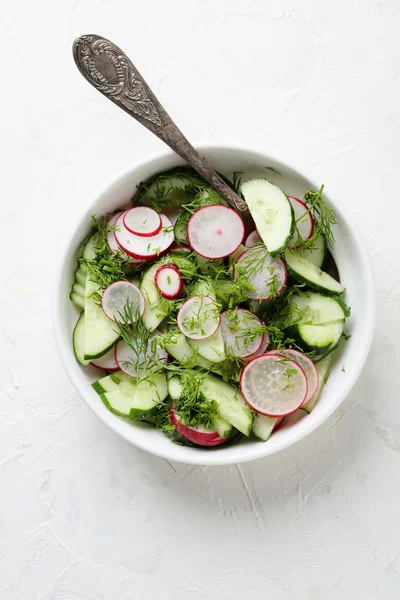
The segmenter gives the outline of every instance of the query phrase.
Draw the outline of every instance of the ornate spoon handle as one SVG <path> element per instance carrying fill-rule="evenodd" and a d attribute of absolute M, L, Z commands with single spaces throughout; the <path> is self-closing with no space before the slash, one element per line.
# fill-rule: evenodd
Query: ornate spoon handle
<path fill-rule="evenodd" d="M 127 56 L 113 42 L 96 35 L 83 35 L 75 40 L 73 46 L 73 53 L 75 62 L 83 77 L 105 96 L 152 132 L 168 145 L 190 165 L 207 181 L 239 212 L 246 213 L 248 209 L 246 204 L 223 180 L 212 168 L 205 159 L 201 157 L 172 120 L 138 71 Z"/>

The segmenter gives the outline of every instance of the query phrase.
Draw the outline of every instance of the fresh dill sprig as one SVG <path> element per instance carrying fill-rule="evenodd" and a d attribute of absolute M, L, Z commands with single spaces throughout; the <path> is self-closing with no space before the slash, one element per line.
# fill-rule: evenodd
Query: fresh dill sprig
<path fill-rule="evenodd" d="M 313 248 L 316 240 L 321 233 L 325 236 L 328 246 L 333 247 L 334 245 L 334 235 L 332 230 L 332 226 L 338 223 L 335 211 L 326 204 L 323 198 L 324 185 L 322 185 L 319 191 L 315 192 L 310 190 L 305 193 L 304 197 L 304 201 L 314 218 L 314 232 L 310 239 L 305 241 L 301 240 L 299 245 L 308 248 Z"/>

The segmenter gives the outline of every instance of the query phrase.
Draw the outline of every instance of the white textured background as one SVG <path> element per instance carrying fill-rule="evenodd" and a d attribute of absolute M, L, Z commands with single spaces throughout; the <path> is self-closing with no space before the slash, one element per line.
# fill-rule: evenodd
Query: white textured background
<path fill-rule="evenodd" d="M 6 600 L 284 600 L 397 600 L 400 596 L 400 496 L 399 319 L 400 297 L 399 233 L 400 69 L 400 2 L 396 0 L 146 0 L 22 0 L 2 4 L 0 24 L 1 43 L 0 180 L 1 200 L 0 383 L 0 598 Z M 260 145 L 307 169 L 350 207 L 369 246 L 376 274 L 379 314 L 374 346 L 362 376 L 342 408 L 312 436 L 278 456 L 239 467 L 210 469 L 173 464 L 145 455 L 120 440 L 92 415 L 73 389 L 61 365 L 53 339 L 49 310 L 54 267 L 64 235 L 97 189 L 128 163 L 161 148 L 162 144 L 99 95 L 79 76 L 71 56 L 71 40 L 81 33 L 100 33 L 116 41 L 132 58 L 191 140 L 221 140 Z"/>

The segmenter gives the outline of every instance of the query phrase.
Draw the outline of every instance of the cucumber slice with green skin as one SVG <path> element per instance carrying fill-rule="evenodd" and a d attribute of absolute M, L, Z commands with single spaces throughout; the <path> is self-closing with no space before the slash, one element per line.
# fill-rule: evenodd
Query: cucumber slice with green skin
<path fill-rule="evenodd" d="M 71 293 L 73 292 L 77 294 L 83 298 L 85 298 L 85 287 L 83 286 L 79 283 L 74 283 L 71 289 Z"/>
<path fill-rule="evenodd" d="M 75 273 L 75 281 L 83 287 L 85 287 L 86 283 L 86 275 L 87 269 L 85 263 L 82 262 L 78 267 Z"/>
<path fill-rule="evenodd" d="M 327 246 L 325 238 L 322 233 L 316 238 L 312 247 L 310 248 L 305 247 L 301 249 L 300 248 L 292 249 L 292 252 L 309 261 L 315 265 L 316 267 L 321 268 L 325 260 L 327 252 Z"/>
<path fill-rule="evenodd" d="M 279 188 L 267 180 L 267 179 L 251 179 L 241 185 L 241 191 L 256 225 L 259 234 L 270 254 L 274 256 L 283 252 L 288 245 L 294 231 L 295 225 L 294 211 L 286 194 Z"/>
<path fill-rule="evenodd" d="M 346 290 L 341 284 L 328 274 L 324 272 L 314 264 L 298 255 L 287 249 L 284 256 L 289 273 L 296 280 L 306 284 L 313 289 L 328 294 L 341 294 Z"/>
<path fill-rule="evenodd" d="M 200 387 L 201 392 L 208 400 L 216 402 L 219 408 L 219 412 L 222 418 L 245 435 L 249 437 L 254 417 L 253 411 L 249 408 L 238 389 L 232 385 L 213 375 L 209 374 L 204 380 Z"/>
<path fill-rule="evenodd" d="M 167 303 L 171 301 L 162 298 L 161 294 L 157 288 L 154 279 L 156 273 L 158 269 L 163 263 L 161 262 L 157 262 L 144 274 L 140 288 L 144 296 L 146 304 L 142 319 L 149 331 L 154 331 L 165 317 L 168 313 L 162 308 L 161 303 Z"/>
<path fill-rule="evenodd" d="M 178 207 L 192 198 L 196 192 L 196 186 L 205 182 L 194 172 L 187 172 L 183 169 L 174 169 L 159 174 L 149 185 L 144 193 L 140 192 L 134 196 L 132 201 L 135 205 L 139 203 L 145 204 L 150 203 L 159 202 L 169 207 Z"/>
<path fill-rule="evenodd" d="M 85 307 L 85 298 L 75 292 L 71 292 L 70 295 L 70 297 L 71 301 L 81 308 L 84 309 Z"/>
<path fill-rule="evenodd" d="M 252 427 L 252 431 L 253 435 L 265 442 L 269 439 L 276 425 L 279 420 L 279 418 L 270 417 L 256 413 L 254 419 Z"/>
<path fill-rule="evenodd" d="M 203 358 L 213 363 L 218 363 L 226 359 L 225 346 L 220 326 L 215 333 L 209 337 L 205 339 L 196 340 L 192 339 L 188 339 L 189 345 Z"/>
<path fill-rule="evenodd" d="M 179 376 L 168 377 L 168 391 L 169 395 L 172 399 L 173 400 L 179 400 L 182 394 L 183 390 L 183 386 L 181 382 L 181 380 Z"/>
<path fill-rule="evenodd" d="M 336 296 L 328 296 L 314 292 L 310 292 L 303 295 L 293 295 L 290 301 L 290 311 L 288 325 L 297 323 L 300 324 L 321 325 L 335 321 L 344 319 L 350 316 L 350 309 L 342 299 Z"/>
<path fill-rule="evenodd" d="M 98 239 L 97 234 L 93 234 L 88 240 L 85 244 L 83 251 L 82 257 L 86 260 L 91 260 L 95 257 L 96 253 L 97 241 Z"/>
<path fill-rule="evenodd" d="M 158 405 L 165 400 L 168 395 L 167 379 L 165 373 L 156 374 L 150 375 L 144 380 L 139 383 L 136 388 L 129 413 L 129 419 L 140 420 L 144 418 Z"/>
<path fill-rule="evenodd" d="M 302 406 L 300 410 L 304 410 L 307 414 L 311 413 L 317 402 L 321 393 L 322 389 L 326 382 L 328 375 L 331 362 L 331 353 L 327 357 L 318 362 L 316 366 L 318 373 L 319 377 L 319 381 L 317 389 L 315 393 L 311 399 L 306 403 Z"/>
<path fill-rule="evenodd" d="M 84 359 L 89 360 L 100 357 L 110 350 L 118 341 L 120 337 L 115 324 L 107 318 L 102 309 L 97 302 L 93 295 L 100 290 L 98 284 L 90 280 L 89 275 L 87 273 L 85 303 L 84 338 Z"/>
<path fill-rule="evenodd" d="M 176 328 L 172 336 L 170 331 L 169 333 L 170 342 L 164 346 L 167 351 L 174 359 L 183 364 L 193 360 L 195 353 L 193 349 L 188 342 L 187 338 L 177 329 Z M 197 355 L 196 360 L 196 366 L 203 368 L 207 370 L 212 367 L 212 363 Z"/>
<path fill-rule="evenodd" d="M 187 232 L 187 223 L 188 222 L 183 219 L 178 218 L 174 226 L 174 235 L 175 239 L 178 244 L 182 244 L 182 243 L 186 244 L 188 243 Z"/>
<path fill-rule="evenodd" d="M 333 351 L 338 345 L 344 329 L 344 320 L 338 320 L 322 325 L 312 325 L 302 324 L 291 327 L 287 330 L 288 334 L 294 337 L 297 341 L 298 345 L 302 348 L 304 352 L 314 352 L 313 361 L 316 362 L 320 361 Z"/>
<path fill-rule="evenodd" d="M 129 418 L 132 403 L 137 387 L 135 379 L 128 377 L 120 371 L 112 374 L 97 381 L 92 384 L 93 389 L 97 392 L 106 407 L 115 414 L 122 417 Z"/>
<path fill-rule="evenodd" d="M 85 367 L 89 364 L 90 360 L 85 360 L 84 355 L 84 347 L 85 331 L 84 322 L 86 313 L 82 312 L 75 326 L 73 333 L 73 347 L 75 356 L 78 361 L 81 365 Z"/>

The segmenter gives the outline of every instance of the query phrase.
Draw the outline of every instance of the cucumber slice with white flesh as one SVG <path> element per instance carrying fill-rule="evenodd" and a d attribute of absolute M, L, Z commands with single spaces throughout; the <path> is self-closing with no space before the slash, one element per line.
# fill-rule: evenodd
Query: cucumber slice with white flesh
<path fill-rule="evenodd" d="M 139 382 L 136 388 L 133 398 L 129 414 L 129 419 L 139 420 L 145 418 L 151 410 L 164 401 L 168 394 L 167 378 L 165 373 L 151 374 L 145 379 Z"/>
<path fill-rule="evenodd" d="M 344 319 L 321 325 L 311 325 L 301 324 L 287 330 L 297 329 L 297 337 L 299 346 L 306 352 L 314 352 L 313 361 L 317 362 L 325 357 L 333 351 L 338 345 L 344 330 Z"/>
<path fill-rule="evenodd" d="M 279 418 L 270 417 L 256 413 L 254 419 L 252 427 L 252 431 L 253 435 L 265 442 L 269 439 L 277 422 L 279 421 Z"/>
<path fill-rule="evenodd" d="M 169 207 L 178 206 L 188 201 L 196 192 L 196 186 L 204 181 L 195 173 L 181 171 L 177 169 L 160 173 L 149 186 L 143 194 L 139 194 L 133 198 L 134 203 L 146 204 L 156 201 L 162 203 Z"/>
<path fill-rule="evenodd" d="M 298 294 L 293 295 L 289 303 L 290 312 L 288 318 L 288 323 L 293 324 L 297 323 L 313 325 L 321 325 L 335 321 L 344 319 L 350 316 L 350 309 L 341 298 L 334 296 L 328 296 L 313 292 L 309 292 L 300 295 Z"/>
<path fill-rule="evenodd" d="M 86 283 L 84 333 L 84 360 L 97 358 L 109 351 L 111 347 L 115 345 L 120 338 L 119 333 L 115 324 L 107 318 L 94 296 L 100 289 L 98 284 L 90 280 L 88 272 Z"/>
<path fill-rule="evenodd" d="M 331 354 L 330 354 L 315 365 L 318 372 L 319 380 L 317 389 L 315 393 L 311 399 L 300 408 L 310 414 L 317 402 L 321 393 L 322 389 L 326 382 L 329 375 L 329 370 L 331 362 Z"/>
<path fill-rule="evenodd" d="M 157 288 L 154 279 L 156 273 L 158 269 L 163 263 L 158 262 L 148 269 L 143 277 L 140 288 L 144 296 L 146 304 L 142 319 L 144 323 L 149 331 L 154 331 L 165 317 L 168 313 L 163 309 L 162 305 L 167 306 L 164 304 L 172 301 L 165 299 L 163 299 L 160 292 Z"/>
<path fill-rule="evenodd" d="M 178 376 L 168 377 L 168 391 L 169 395 L 172 399 L 173 400 L 179 400 L 182 394 L 183 388 L 180 377 Z"/>
<path fill-rule="evenodd" d="M 205 398 L 209 400 L 217 403 L 221 417 L 245 435 L 250 436 L 254 416 L 252 411 L 248 406 L 237 388 L 214 375 L 208 374 L 202 383 L 200 389 Z"/>
<path fill-rule="evenodd" d="M 295 225 L 294 212 L 289 200 L 285 193 L 279 188 L 267 180 L 267 179 L 251 179 L 241 185 L 241 191 L 256 225 L 259 234 L 268 250 L 271 255 L 276 255 L 284 251 L 288 244 L 293 234 Z"/>
<path fill-rule="evenodd" d="M 324 292 L 330 294 L 340 294 L 346 290 L 341 284 L 328 274 L 324 272 L 314 264 L 308 260 L 303 258 L 289 249 L 285 250 L 285 259 L 290 275 L 295 279 L 318 291 Z"/>
<path fill-rule="evenodd" d="M 220 326 L 215 333 L 209 337 L 205 339 L 196 340 L 192 339 L 188 339 L 189 345 L 203 358 L 213 363 L 218 363 L 226 359 L 225 346 Z"/>
<path fill-rule="evenodd" d="M 292 250 L 292 252 L 309 261 L 319 268 L 322 268 L 326 255 L 327 250 L 327 246 L 325 238 L 323 234 L 319 234 L 311 248 L 306 246 L 302 248 L 298 247 Z"/>
<path fill-rule="evenodd" d="M 86 274 L 87 270 L 86 266 L 84 262 L 81 262 L 77 269 L 75 273 L 75 282 L 85 287 L 86 283 Z"/>
<path fill-rule="evenodd" d="M 83 309 L 85 308 L 85 298 L 75 292 L 71 291 L 70 296 L 71 301 L 78 306 Z"/>
<path fill-rule="evenodd" d="M 183 364 L 193 360 L 195 353 L 185 336 L 177 329 L 172 332 L 168 332 L 169 342 L 165 344 L 165 348 L 167 351 L 174 359 Z M 195 361 L 197 366 L 207 370 L 213 365 L 208 361 L 207 361 L 198 354 Z"/>
<path fill-rule="evenodd" d="M 105 406 L 112 412 L 117 415 L 123 417 L 128 418 L 131 409 L 132 403 L 137 387 L 135 379 L 130 377 L 119 371 L 97 381 L 92 384 L 93 389 L 98 393 Z"/>
<path fill-rule="evenodd" d="M 75 326 L 73 333 L 73 347 L 75 356 L 80 364 L 83 366 L 87 366 L 90 361 L 84 359 L 84 341 L 85 337 L 84 324 L 85 314 L 86 313 L 82 312 Z"/>
<path fill-rule="evenodd" d="M 89 238 L 84 247 L 82 257 L 86 260 L 91 260 L 95 257 L 98 238 L 98 235 L 95 233 Z"/>
<path fill-rule="evenodd" d="M 77 283 L 74 283 L 70 291 L 77 294 L 83 298 L 85 298 L 85 286 L 83 286 L 79 283 L 75 282 Z"/>

